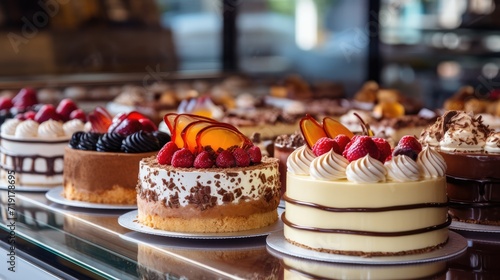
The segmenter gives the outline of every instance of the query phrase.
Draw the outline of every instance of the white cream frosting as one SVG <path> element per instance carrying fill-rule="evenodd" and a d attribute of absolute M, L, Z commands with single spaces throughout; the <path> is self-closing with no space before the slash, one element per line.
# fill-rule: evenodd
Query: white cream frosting
<path fill-rule="evenodd" d="M 312 150 L 305 145 L 303 145 L 295 150 L 291 153 L 287 160 L 287 171 L 297 175 L 309 175 L 311 162 L 315 159 L 315 155 L 313 154 Z"/>
<path fill-rule="evenodd" d="M 349 162 L 347 159 L 331 150 L 330 151 L 316 158 L 311 162 L 310 167 L 310 177 L 320 180 L 338 180 L 346 178 L 346 169 Z"/>
<path fill-rule="evenodd" d="M 447 166 L 445 161 L 443 157 L 436 151 L 432 147 L 425 146 L 418 156 L 417 161 L 423 177 L 426 178 L 432 178 L 441 177 L 445 176 Z"/>
<path fill-rule="evenodd" d="M 42 138 L 56 138 L 60 137 L 65 136 L 65 134 L 62 123 L 51 119 L 41 123 L 38 127 L 38 136 Z"/>
<path fill-rule="evenodd" d="M 18 119 L 14 118 L 12 119 L 8 119 L 2 124 L 1 129 L 1 133 L 5 135 L 11 135 L 11 136 L 15 135 L 16 128 L 22 121 Z"/>
<path fill-rule="evenodd" d="M 441 150 L 446 151 L 469 152 L 473 152 L 482 151 L 484 147 L 487 136 L 487 132 L 483 129 L 479 129 L 480 123 L 472 114 L 463 113 L 459 113 L 450 120 L 450 126 L 444 135 L 440 142 L 440 146 Z"/>
<path fill-rule="evenodd" d="M 493 132 L 495 133 L 491 133 L 486 140 L 484 150 L 489 153 L 500 153 L 500 132 Z"/>
<path fill-rule="evenodd" d="M 387 170 L 381 162 L 375 159 L 368 155 L 367 155 L 362 158 L 351 162 L 347 167 L 346 172 L 347 180 L 358 183 L 369 183 L 384 182 L 386 179 Z"/>
<path fill-rule="evenodd" d="M 74 133 L 80 131 L 86 131 L 85 129 L 85 125 L 81 120 L 77 119 L 72 119 L 74 120 L 67 121 L 67 122 L 63 124 L 63 128 L 65 135 L 71 136 Z"/>
<path fill-rule="evenodd" d="M 39 123 L 33 120 L 25 120 L 18 124 L 14 135 L 19 138 L 32 137 L 37 137 L 38 133 L 38 131 Z"/>
<path fill-rule="evenodd" d="M 420 176 L 420 172 L 418 164 L 414 160 L 409 157 L 405 155 L 397 155 L 383 165 L 387 168 L 387 177 L 389 180 L 401 182 L 415 181 L 419 180 Z"/>

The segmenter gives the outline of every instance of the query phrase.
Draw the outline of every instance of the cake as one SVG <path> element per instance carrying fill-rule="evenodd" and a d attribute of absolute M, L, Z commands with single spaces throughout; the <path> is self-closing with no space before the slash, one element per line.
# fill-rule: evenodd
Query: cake
<path fill-rule="evenodd" d="M 500 162 L 500 132 L 495 132 L 482 123 L 482 117 L 463 111 L 450 110 L 446 112 L 432 125 L 421 133 L 420 142 L 437 148 L 447 163 L 448 167 L 447 172 L 448 194 L 450 201 L 450 213 L 455 220 L 462 222 L 495 225 L 500 225 L 500 176 L 499 172 Z"/>
<path fill-rule="evenodd" d="M 259 148 L 233 126 L 200 116 L 184 114 L 171 114 L 165 116 L 165 121 L 171 130 L 172 140 L 162 147 L 158 155 L 141 160 L 139 170 L 139 182 L 137 188 L 138 222 L 152 228 L 170 231 L 183 232 L 233 232 L 261 228 L 275 223 L 278 219 L 277 210 L 280 198 L 280 185 L 277 159 L 262 156 Z"/>
<path fill-rule="evenodd" d="M 451 221 L 447 214 L 448 206 L 447 202 L 445 173 L 446 165 L 439 153 L 430 147 L 422 147 L 414 136 L 404 136 L 392 152 L 388 142 L 381 138 L 335 134 L 346 129 L 340 123 L 323 120 L 323 125 L 308 116 L 301 121 L 301 130 L 307 144 L 295 150 L 287 159 L 287 190 L 284 196 L 285 204 L 285 212 L 282 216 L 285 239 L 292 244 L 312 250 L 338 254 L 366 256 L 401 255 L 420 253 L 436 249 L 444 245 L 448 239 L 448 227 Z"/>
<path fill-rule="evenodd" d="M 170 140 L 170 136 L 162 132 L 158 132 L 155 125 L 143 115 L 134 111 L 124 115 L 119 115 L 112 120 L 105 110 L 99 107 L 89 115 L 93 130 L 89 132 L 77 132 L 72 135 L 70 142 L 64 150 L 63 196 L 67 199 L 95 203 L 118 204 L 132 205 L 136 203 L 136 188 L 139 168 L 139 161 L 144 158 L 155 155 L 163 144 Z"/>
<path fill-rule="evenodd" d="M 60 186 L 62 182 L 64 150 L 74 132 L 84 130 L 84 124 L 81 119 L 85 119 L 85 115 L 81 118 L 75 114 L 84 114 L 69 100 L 64 100 L 56 107 L 48 104 L 41 106 L 37 112 L 31 110 L 24 113 L 20 113 L 13 118 L 5 121 L 1 127 L 1 136 L 0 179 L 5 185 L 7 181 L 7 173 L 15 171 L 17 186 L 30 187 L 49 187 Z M 70 109 L 63 112 L 62 107 Z"/>
<path fill-rule="evenodd" d="M 296 132 L 292 134 L 286 134 L 278 136 L 274 142 L 274 151 L 273 156 L 279 160 L 279 166 L 281 186 L 281 193 L 284 194 L 286 190 L 287 162 L 288 156 L 296 149 L 304 145 L 305 143 L 302 135 L 300 132 Z"/>

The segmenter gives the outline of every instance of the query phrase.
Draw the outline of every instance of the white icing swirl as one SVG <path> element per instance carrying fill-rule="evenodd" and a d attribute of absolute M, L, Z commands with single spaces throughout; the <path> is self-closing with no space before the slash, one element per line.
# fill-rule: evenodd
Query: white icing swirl
<path fill-rule="evenodd" d="M 383 164 L 379 160 L 375 159 L 368 155 L 357 160 L 353 161 L 347 166 L 346 171 L 346 175 L 348 180 L 353 182 L 360 183 L 374 183 L 381 182 L 385 181 L 386 177 L 387 171 Z"/>
<path fill-rule="evenodd" d="M 441 177 L 445 176 L 447 166 L 445 161 L 443 157 L 436 151 L 432 148 L 425 146 L 419 154 L 417 160 L 417 164 L 419 165 L 423 178 L 430 178 Z"/>
<path fill-rule="evenodd" d="M 11 136 L 15 135 L 16 128 L 21 122 L 21 120 L 15 118 L 13 119 L 8 119 L 2 124 L 1 129 L 1 133 L 5 135 L 11 135 Z"/>
<path fill-rule="evenodd" d="M 493 132 L 495 133 L 491 133 L 486 140 L 485 146 L 484 150 L 489 153 L 500 153 L 500 132 Z"/>
<path fill-rule="evenodd" d="M 484 126 L 479 119 L 474 118 L 473 114 L 459 113 L 450 119 L 450 126 L 439 143 L 442 151 L 473 152 L 482 151 L 485 145 L 486 139 L 489 133 L 489 129 Z"/>
<path fill-rule="evenodd" d="M 85 125 L 81 120 L 77 119 L 72 119 L 74 120 L 67 121 L 67 122 L 63 124 L 63 128 L 65 135 L 70 136 L 74 133 L 80 131 L 85 131 Z"/>
<path fill-rule="evenodd" d="M 315 159 L 315 155 L 313 154 L 312 150 L 305 145 L 303 145 L 295 150 L 291 153 L 287 160 L 287 170 L 292 173 L 298 175 L 309 175 L 309 170 L 311 162 Z"/>
<path fill-rule="evenodd" d="M 62 123 L 61 122 L 50 119 L 40 124 L 38 128 L 38 136 L 44 138 L 55 138 L 60 137 L 65 135 L 65 134 Z"/>
<path fill-rule="evenodd" d="M 398 155 L 393 157 L 390 161 L 388 161 L 384 164 L 388 172 L 387 176 L 389 180 L 400 182 L 417 181 L 420 177 L 420 172 L 418 164 L 414 160 L 409 157 L 405 155 Z"/>
<path fill-rule="evenodd" d="M 310 176 L 316 179 L 321 180 L 338 180 L 346 178 L 346 168 L 349 163 L 347 159 L 331 150 L 330 151 L 316 158 L 311 162 L 310 167 Z"/>
<path fill-rule="evenodd" d="M 18 124 L 15 131 L 15 136 L 20 138 L 31 137 L 37 137 L 38 133 L 38 131 L 39 123 L 33 120 L 25 120 Z"/>

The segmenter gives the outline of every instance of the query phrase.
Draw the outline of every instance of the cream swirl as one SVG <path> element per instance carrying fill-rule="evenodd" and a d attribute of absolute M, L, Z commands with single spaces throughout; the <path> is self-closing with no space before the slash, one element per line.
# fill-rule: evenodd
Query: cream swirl
<path fill-rule="evenodd" d="M 346 175 L 348 180 L 353 182 L 360 183 L 374 183 L 381 182 L 385 181 L 386 177 L 387 171 L 383 164 L 383 163 L 367 155 L 366 156 L 357 160 L 353 161 L 347 166 L 346 171 Z"/>
<path fill-rule="evenodd" d="M 85 131 L 85 125 L 81 120 L 77 119 L 73 119 L 73 120 L 68 121 L 63 124 L 63 128 L 65 135 L 70 136 L 74 133 L 80 131 Z"/>
<path fill-rule="evenodd" d="M 305 145 L 303 145 L 295 150 L 291 153 L 287 160 L 287 170 L 292 173 L 298 175 L 309 175 L 309 170 L 311 162 L 315 159 L 315 155 L 313 154 L 312 150 Z"/>
<path fill-rule="evenodd" d="M 486 140 L 485 147 L 485 151 L 489 153 L 500 153 L 500 132 L 494 132 L 490 134 Z"/>
<path fill-rule="evenodd" d="M 469 114 L 461 111 L 451 118 L 449 127 L 440 142 L 441 150 L 446 151 L 469 152 L 482 151 L 484 147 L 486 139 L 491 130 L 483 124 L 480 117 L 475 118 L 473 114 Z"/>
<path fill-rule="evenodd" d="M 415 181 L 419 180 L 420 176 L 420 172 L 418 164 L 414 160 L 409 157 L 405 155 L 398 155 L 393 157 L 390 161 L 387 161 L 384 165 L 386 168 L 388 173 L 387 174 L 388 179 L 392 181 L 402 182 Z"/>
<path fill-rule="evenodd" d="M 15 118 L 13 119 L 9 119 L 5 121 L 1 127 L 1 133 L 7 135 L 11 135 L 11 136 L 15 135 L 16 128 L 21 122 L 21 120 Z"/>
<path fill-rule="evenodd" d="M 16 128 L 15 135 L 15 136 L 20 138 L 29 137 L 36 137 L 38 134 L 39 123 L 33 120 L 25 120 L 18 124 Z"/>
<path fill-rule="evenodd" d="M 310 176 L 316 179 L 321 180 L 338 180 L 346 178 L 346 168 L 349 163 L 347 159 L 331 150 L 323 155 L 317 157 L 311 162 L 310 167 Z"/>
<path fill-rule="evenodd" d="M 65 135 L 65 134 L 62 123 L 61 122 L 50 119 L 40 124 L 38 128 L 38 135 L 39 137 L 48 138 L 55 138 L 60 137 Z"/>
<path fill-rule="evenodd" d="M 417 161 L 423 177 L 426 178 L 430 178 L 441 177 L 445 176 L 447 166 L 445 161 L 443 157 L 436 151 L 432 148 L 425 146 L 418 156 Z"/>

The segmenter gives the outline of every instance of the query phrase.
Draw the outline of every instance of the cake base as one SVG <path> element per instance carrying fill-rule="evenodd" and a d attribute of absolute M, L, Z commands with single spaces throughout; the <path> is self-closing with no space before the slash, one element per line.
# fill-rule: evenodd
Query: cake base
<path fill-rule="evenodd" d="M 110 204 L 119 204 L 130 205 L 136 203 L 136 193 L 135 189 L 125 188 L 118 185 L 114 185 L 111 189 L 105 190 L 103 192 L 97 193 L 89 192 L 80 190 L 71 183 L 66 183 L 64 186 L 63 195 L 66 199 L 73 200 L 95 203 Z"/>

